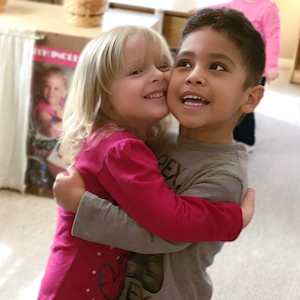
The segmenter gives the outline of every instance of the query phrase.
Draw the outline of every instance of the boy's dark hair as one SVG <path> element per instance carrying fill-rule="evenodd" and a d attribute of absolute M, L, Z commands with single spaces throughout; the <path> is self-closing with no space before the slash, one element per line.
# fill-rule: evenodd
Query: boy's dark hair
<path fill-rule="evenodd" d="M 251 86 L 260 85 L 261 77 L 265 67 L 265 46 L 260 33 L 256 31 L 249 20 L 241 12 L 228 8 L 214 9 L 206 8 L 198 11 L 189 19 L 183 30 L 179 48 L 180 48 L 187 36 L 194 32 L 207 28 L 211 28 L 220 33 L 226 33 L 231 41 L 237 46 L 240 51 L 245 68 L 246 74 L 246 80 L 243 87 L 245 89 Z"/>

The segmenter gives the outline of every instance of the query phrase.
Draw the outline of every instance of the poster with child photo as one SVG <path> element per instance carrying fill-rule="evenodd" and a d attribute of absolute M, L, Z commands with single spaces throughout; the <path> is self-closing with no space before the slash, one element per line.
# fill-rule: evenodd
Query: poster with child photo
<path fill-rule="evenodd" d="M 27 151 L 28 162 L 27 167 L 26 178 L 27 192 L 44 196 L 51 196 L 54 180 L 57 174 L 63 171 L 67 166 L 65 162 L 59 153 L 59 148 L 60 144 L 59 139 L 61 133 L 63 112 L 69 85 L 75 68 L 81 52 L 71 51 L 36 45 L 34 53 L 34 65 L 32 77 L 31 96 L 31 108 L 29 114 L 29 125 Z"/>

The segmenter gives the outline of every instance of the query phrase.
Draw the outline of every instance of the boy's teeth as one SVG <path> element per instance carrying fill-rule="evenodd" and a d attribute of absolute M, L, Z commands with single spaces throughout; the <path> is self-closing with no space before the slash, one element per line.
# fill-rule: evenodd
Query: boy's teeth
<path fill-rule="evenodd" d="M 202 98 L 194 95 L 188 95 L 183 98 L 184 101 L 182 102 L 186 105 L 193 106 L 200 106 L 208 104 L 208 102 Z"/>
<path fill-rule="evenodd" d="M 197 100 L 206 101 L 200 97 L 196 96 L 189 95 L 187 96 L 186 96 L 183 98 L 184 100 L 189 99 Z"/>
<path fill-rule="evenodd" d="M 201 106 L 206 104 L 203 102 L 197 102 L 185 101 L 184 103 L 185 105 L 194 106 Z"/>

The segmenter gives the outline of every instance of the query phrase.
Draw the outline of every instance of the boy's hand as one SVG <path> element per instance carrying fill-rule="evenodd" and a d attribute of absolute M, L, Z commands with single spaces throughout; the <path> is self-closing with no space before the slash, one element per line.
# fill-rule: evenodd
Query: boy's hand
<path fill-rule="evenodd" d="M 68 167 L 66 172 L 58 174 L 54 183 L 53 189 L 56 200 L 59 205 L 66 210 L 70 212 L 76 213 L 79 203 L 83 195 L 86 191 L 86 187 L 82 178 L 75 166 Z"/>
<path fill-rule="evenodd" d="M 243 220 L 243 228 L 245 228 L 250 222 L 253 216 L 254 212 L 254 206 L 255 192 L 253 188 L 248 188 L 247 192 L 245 196 L 241 205 Z"/>

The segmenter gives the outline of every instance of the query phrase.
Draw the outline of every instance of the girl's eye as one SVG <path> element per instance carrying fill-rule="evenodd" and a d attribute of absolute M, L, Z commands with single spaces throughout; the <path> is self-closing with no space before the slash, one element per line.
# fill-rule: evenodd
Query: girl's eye
<path fill-rule="evenodd" d="M 163 65 L 162 65 L 157 68 L 158 69 L 163 72 L 166 72 L 170 70 L 170 66 L 167 64 Z"/>
<path fill-rule="evenodd" d="M 188 61 L 184 60 L 180 61 L 179 61 L 176 66 L 179 67 L 183 67 L 190 68 L 191 66 L 191 65 Z"/>
<path fill-rule="evenodd" d="M 227 69 L 222 65 L 218 63 L 215 63 L 211 65 L 210 68 L 210 69 L 218 71 L 227 71 Z"/>
<path fill-rule="evenodd" d="M 132 72 L 131 71 L 130 75 L 137 75 L 141 73 L 142 71 L 140 70 L 136 70 Z"/>

